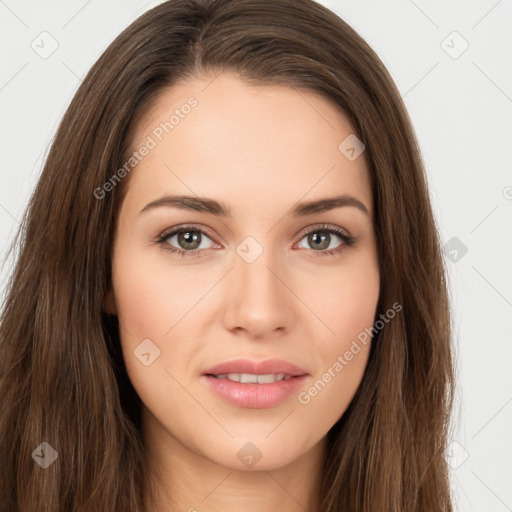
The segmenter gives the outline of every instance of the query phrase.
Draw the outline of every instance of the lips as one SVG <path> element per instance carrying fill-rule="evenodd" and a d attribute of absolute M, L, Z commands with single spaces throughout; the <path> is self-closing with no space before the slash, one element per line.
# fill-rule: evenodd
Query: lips
<path fill-rule="evenodd" d="M 199 379 L 218 396 L 227 402 L 238 407 L 257 409 L 274 407 L 287 400 L 303 386 L 309 375 L 305 370 L 291 363 L 282 360 L 272 359 L 258 362 L 245 359 L 239 359 L 220 364 L 205 370 Z M 258 376 L 255 383 L 254 376 Z"/>
<path fill-rule="evenodd" d="M 204 375 L 214 376 L 230 374 L 247 374 L 258 375 L 283 374 L 287 376 L 295 377 L 309 374 L 306 370 L 286 361 L 277 359 L 269 359 L 262 361 L 254 361 L 247 359 L 237 359 L 219 364 L 208 369 L 201 373 Z"/>

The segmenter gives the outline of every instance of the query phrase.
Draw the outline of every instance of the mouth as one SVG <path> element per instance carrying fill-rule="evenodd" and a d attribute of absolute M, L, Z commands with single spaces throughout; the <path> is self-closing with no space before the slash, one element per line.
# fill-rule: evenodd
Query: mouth
<path fill-rule="evenodd" d="M 238 359 L 229 361 L 219 364 L 204 371 L 203 375 L 211 376 L 222 379 L 226 378 L 233 381 L 247 383 L 262 383 L 273 382 L 277 380 L 289 379 L 296 376 L 307 375 L 307 371 L 300 367 L 287 361 L 276 359 L 269 359 L 261 361 L 256 361 L 248 359 Z"/>
<path fill-rule="evenodd" d="M 201 376 L 201 380 L 214 394 L 230 404 L 239 407 L 259 409 L 275 407 L 286 400 L 302 387 L 309 374 L 301 368 L 290 363 L 280 360 L 268 360 L 261 362 L 256 362 L 249 360 L 238 360 L 227 362 L 216 366 L 204 372 Z"/>
<path fill-rule="evenodd" d="M 283 373 L 271 374 L 265 374 L 261 375 L 245 373 L 230 373 L 228 374 L 207 374 L 208 377 L 212 377 L 218 379 L 225 379 L 229 380 L 233 382 L 238 382 L 244 384 L 248 384 L 252 383 L 259 384 L 269 384 L 285 380 L 289 380 L 298 377 Z"/>

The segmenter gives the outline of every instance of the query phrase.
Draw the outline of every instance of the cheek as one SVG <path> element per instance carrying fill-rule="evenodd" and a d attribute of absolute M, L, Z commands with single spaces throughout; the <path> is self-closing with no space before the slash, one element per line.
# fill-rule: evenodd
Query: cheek
<path fill-rule="evenodd" d="M 180 268 L 174 269 L 159 267 L 147 256 L 134 250 L 120 252 L 114 260 L 113 284 L 115 292 L 120 334 L 121 346 L 128 376 L 138 395 L 153 410 L 158 410 L 164 414 L 173 412 L 165 410 L 173 404 L 170 400 L 161 400 L 161 396 L 180 396 L 180 389 L 166 371 L 175 360 L 186 362 L 190 357 L 190 343 L 171 343 L 175 339 L 180 339 L 187 334 L 182 331 L 187 321 L 186 313 L 197 299 L 195 294 L 180 278 Z"/>
<path fill-rule="evenodd" d="M 128 332 L 147 338 L 161 339 L 187 312 L 191 304 L 197 301 L 197 294 L 192 283 L 188 283 L 183 279 L 182 270 L 180 280 L 180 268 L 167 268 L 153 264 L 150 258 L 138 257 L 133 253 L 131 257 L 120 257 L 115 263 L 114 285 L 119 323 Z"/>
<path fill-rule="evenodd" d="M 314 296 L 315 305 L 318 309 L 320 316 L 328 328 L 327 333 L 327 339 L 325 345 L 330 353 L 334 351 L 347 350 L 352 340 L 367 327 L 372 327 L 375 318 L 380 289 L 380 279 L 377 261 L 372 254 L 365 254 L 364 256 L 336 272 L 331 272 L 329 278 L 324 280 L 325 286 L 316 288 L 323 292 L 317 292 Z"/>
<path fill-rule="evenodd" d="M 378 268 L 375 262 L 366 261 L 364 265 L 354 265 L 349 272 L 341 272 L 335 279 L 331 279 L 328 286 L 324 288 L 324 293 L 313 295 L 318 308 L 321 304 L 320 316 L 328 328 L 327 335 L 316 342 L 320 362 L 317 373 L 299 398 L 299 403 L 312 406 L 325 412 L 327 423 L 337 421 L 346 409 L 354 396 L 361 382 L 368 360 L 371 344 L 371 335 L 374 324 L 380 288 Z"/>
<path fill-rule="evenodd" d="M 139 395 L 150 399 L 156 394 L 156 390 L 179 393 L 179 388 L 169 376 L 166 370 L 182 372 L 189 364 L 195 353 L 196 347 L 191 341 L 198 323 L 197 315 L 201 305 L 200 298 L 204 295 L 205 281 L 191 271 L 186 272 L 183 267 L 162 264 L 162 258 L 158 259 L 146 251 L 133 247 L 129 250 L 119 250 L 113 262 L 113 285 L 115 292 L 122 350 L 128 375 Z M 146 367 L 142 361 L 145 357 L 148 364 Z"/>

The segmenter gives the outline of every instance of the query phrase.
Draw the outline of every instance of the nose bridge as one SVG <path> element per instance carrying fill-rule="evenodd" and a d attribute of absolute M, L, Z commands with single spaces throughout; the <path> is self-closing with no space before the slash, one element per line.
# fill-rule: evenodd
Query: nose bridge
<path fill-rule="evenodd" d="M 255 334 L 261 334 L 265 331 L 269 332 L 279 328 L 289 327 L 288 323 L 291 319 L 289 302 L 291 298 L 288 290 L 281 280 L 286 281 L 285 276 L 280 277 L 282 267 L 274 253 L 269 247 L 264 247 L 261 243 L 250 237 L 237 246 L 234 262 L 234 267 L 230 277 L 228 308 L 226 312 L 226 321 L 231 329 L 237 327 L 243 328 Z"/>
<path fill-rule="evenodd" d="M 242 284 L 240 292 L 245 296 L 257 301 L 258 302 L 263 301 L 262 305 L 269 304 L 277 295 L 281 293 L 279 289 L 282 285 L 275 275 L 276 269 L 279 266 L 271 249 L 268 245 L 264 248 L 262 244 L 256 247 L 253 241 L 246 241 L 239 245 L 237 249 L 237 256 L 235 260 L 235 274 Z"/>

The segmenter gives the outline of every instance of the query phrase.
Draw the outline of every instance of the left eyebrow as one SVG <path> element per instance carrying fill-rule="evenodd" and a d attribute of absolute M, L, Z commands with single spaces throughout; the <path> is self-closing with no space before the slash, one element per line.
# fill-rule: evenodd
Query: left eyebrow
<path fill-rule="evenodd" d="M 350 206 L 351 207 L 356 207 L 367 215 L 369 215 L 368 209 L 361 201 L 350 195 L 345 194 L 329 198 L 325 198 L 309 202 L 298 203 L 291 211 L 291 214 L 296 217 L 310 215 L 312 214 L 325 212 L 337 208 Z"/>
<path fill-rule="evenodd" d="M 159 207 L 173 207 L 178 209 L 195 211 L 214 215 L 220 217 L 227 217 L 231 215 L 230 208 L 223 203 L 213 199 L 195 196 L 177 195 L 166 195 L 149 203 L 142 209 L 140 213 L 146 212 Z M 302 217 L 331 210 L 342 207 L 353 207 L 357 208 L 367 215 L 369 215 L 368 208 L 360 201 L 351 195 L 343 194 L 343 195 L 320 199 L 308 202 L 299 203 L 291 209 L 290 214 L 294 217 Z"/>

